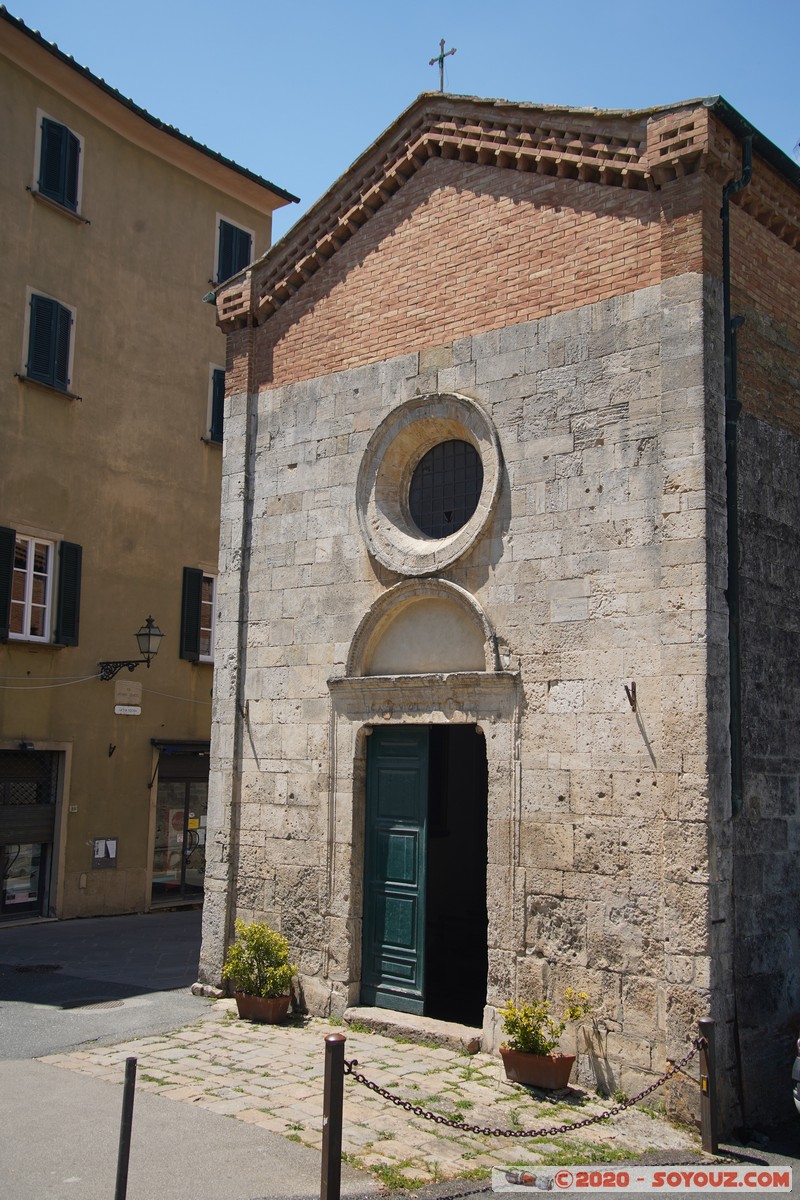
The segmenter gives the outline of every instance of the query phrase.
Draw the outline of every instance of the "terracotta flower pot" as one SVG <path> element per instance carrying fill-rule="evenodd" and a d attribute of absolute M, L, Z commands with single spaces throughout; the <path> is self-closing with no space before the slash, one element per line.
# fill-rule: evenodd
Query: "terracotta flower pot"
<path fill-rule="evenodd" d="M 234 992 L 238 1013 L 240 1018 L 263 1023 L 277 1023 L 283 1020 L 288 1013 L 290 1002 L 290 995 L 286 995 L 268 998 L 250 995 L 240 992 Z"/>
<path fill-rule="evenodd" d="M 506 1046 L 500 1046 L 500 1053 L 503 1060 L 507 1078 L 518 1083 L 547 1090 L 559 1090 L 567 1087 L 576 1056 L 559 1053 L 540 1055 L 514 1050 Z"/>

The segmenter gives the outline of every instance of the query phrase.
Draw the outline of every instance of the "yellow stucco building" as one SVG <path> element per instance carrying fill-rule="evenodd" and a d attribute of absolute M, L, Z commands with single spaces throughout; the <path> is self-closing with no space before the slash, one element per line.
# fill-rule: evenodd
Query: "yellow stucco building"
<path fill-rule="evenodd" d="M 159 122 L 0 8 L 0 242 L 2 262 L 0 343 L 3 432 L 0 449 L 0 922 L 27 916 L 67 917 L 143 910 L 157 905 L 196 902 L 202 897 L 221 476 L 225 340 L 203 295 L 270 246 L 272 211 L 296 197 Z M 143 658 L 134 637 L 150 615 L 163 635 L 156 658 L 131 670 L 97 665 Z"/>

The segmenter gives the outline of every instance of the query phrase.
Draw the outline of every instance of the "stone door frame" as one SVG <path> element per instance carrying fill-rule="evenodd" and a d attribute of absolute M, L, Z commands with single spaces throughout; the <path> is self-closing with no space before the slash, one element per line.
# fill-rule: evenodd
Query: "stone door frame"
<path fill-rule="evenodd" d="M 515 929 L 514 913 L 524 913 L 524 883 L 519 870 L 519 841 L 521 806 L 519 741 L 522 692 L 518 671 L 479 671 L 407 676 L 351 676 L 328 680 L 331 699 L 330 772 L 326 828 L 326 912 L 330 938 L 322 973 L 331 989 L 331 1009 L 337 1013 L 360 1001 L 366 790 L 366 741 L 375 726 L 395 724 L 476 724 L 485 735 L 488 773 L 488 844 L 487 891 L 489 962 L 484 1032 L 492 1038 L 494 1010 L 506 999 L 516 959 L 523 947 L 523 928 Z"/>

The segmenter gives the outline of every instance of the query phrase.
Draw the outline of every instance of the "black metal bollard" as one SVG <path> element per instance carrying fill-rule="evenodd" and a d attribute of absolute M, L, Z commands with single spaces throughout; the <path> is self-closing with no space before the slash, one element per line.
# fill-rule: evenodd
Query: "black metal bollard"
<path fill-rule="evenodd" d="M 320 1200 L 340 1200 L 344 1062 L 345 1035 L 333 1034 L 325 1037 L 325 1062 L 323 1108 L 321 1185 Z"/>
<path fill-rule="evenodd" d="M 715 1021 L 710 1018 L 701 1018 L 698 1022 L 699 1033 L 704 1042 L 700 1049 L 699 1066 L 701 1090 L 701 1134 L 703 1150 L 716 1155 L 719 1146 L 718 1135 L 715 1054 Z"/>
<path fill-rule="evenodd" d="M 128 1057 L 126 1061 L 124 1082 L 116 1183 L 114 1200 L 126 1200 L 128 1172 L 132 1127 L 137 1061 L 136 1057 Z"/>

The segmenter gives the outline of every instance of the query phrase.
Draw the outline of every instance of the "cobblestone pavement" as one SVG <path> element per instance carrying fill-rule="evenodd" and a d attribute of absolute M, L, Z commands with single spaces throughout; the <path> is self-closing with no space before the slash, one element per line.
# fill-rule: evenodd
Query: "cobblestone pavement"
<path fill-rule="evenodd" d="M 137 1087 L 244 1121 L 317 1148 L 321 1146 L 324 1035 L 333 1032 L 346 1033 L 345 1059 L 358 1059 L 357 1071 L 414 1104 L 481 1127 L 527 1129 L 544 1124 L 563 1125 L 601 1111 L 609 1103 L 582 1089 L 572 1089 L 551 1102 L 537 1102 L 524 1088 L 506 1082 L 499 1058 L 484 1054 L 469 1056 L 447 1049 L 403 1042 L 370 1032 L 360 1032 L 313 1017 L 280 1026 L 257 1025 L 237 1019 L 233 1000 L 218 1001 L 211 1018 L 166 1034 L 141 1038 L 110 1047 L 97 1046 L 45 1057 L 41 1061 L 121 1083 L 126 1056 L 138 1057 Z M 693 1154 L 699 1145 L 690 1134 L 672 1127 L 654 1110 L 633 1110 L 590 1128 L 537 1141 L 489 1137 L 446 1128 L 409 1113 L 345 1077 L 343 1151 L 351 1165 L 373 1170 L 383 1181 L 399 1187 L 452 1178 L 487 1177 L 491 1169 L 516 1163 L 602 1161 L 656 1151 Z M 649 1101 L 658 1104 L 658 1091 Z"/>

